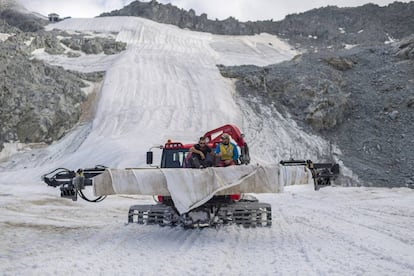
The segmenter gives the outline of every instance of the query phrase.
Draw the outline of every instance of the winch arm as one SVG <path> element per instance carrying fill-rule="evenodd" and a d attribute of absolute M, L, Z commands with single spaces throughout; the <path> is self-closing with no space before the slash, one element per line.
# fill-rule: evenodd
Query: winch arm
<path fill-rule="evenodd" d="M 319 190 L 322 187 L 331 186 L 331 181 L 336 179 L 339 175 L 339 164 L 335 163 L 314 163 L 310 160 L 296 160 L 293 159 L 289 160 L 283 160 L 279 163 L 284 166 L 304 166 L 308 168 L 311 172 L 314 183 L 315 190 Z"/>
<path fill-rule="evenodd" d="M 71 199 L 76 202 L 78 196 L 87 201 L 92 202 L 99 202 L 106 198 L 106 196 L 101 196 L 94 199 L 90 199 L 83 194 L 82 190 L 87 186 L 92 186 L 92 178 L 100 174 L 105 171 L 106 167 L 99 165 L 93 168 L 83 169 L 78 169 L 75 173 L 75 171 L 64 168 L 59 168 L 52 171 L 46 174 L 41 177 L 44 182 L 49 186 L 55 187 L 60 187 L 61 197 Z"/>

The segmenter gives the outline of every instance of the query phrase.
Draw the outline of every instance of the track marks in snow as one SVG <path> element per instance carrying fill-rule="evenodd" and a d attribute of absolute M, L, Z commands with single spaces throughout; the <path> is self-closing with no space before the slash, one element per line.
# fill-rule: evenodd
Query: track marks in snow
<path fill-rule="evenodd" d="M 129 205 L 149 202 L 151 198 L 119 197 L 110 198 L 98 204 L 52 200 L 49 194 L 23 197 L 17 195 L 2 197 L 10 208 L 0 214 L 0 249 L 0 270 L 3 274 L 58 275 L 78 274 L 129 275 L 133 274 L 142 275 L 166 274 L 171 275 L 350 275 L 412 275 L 414 259 L 413 232 L 414 227 L 412 202 L 414 194 L 410 189 L 390 189 L 342 188 L 324 188 L 318 192 L 310 191 L 288 191 L 276 195 L 265 194 L 257 195 L 260 201 L 272 204 L 273 224 L 271 228 L 246 228 L 235 226 L 228 226 L 215 229 L 186 229 L 133 224 L 125 225 Z"/>
<path fill-rule="evenodd" d="M 303 252 L 307 252 L 310 264 L 318 264 L 312 269 L 316 274 L 327 269 L 322 264 L 329 268 L 329 273 L 335 273 L 342 274 L 344 270 L 352 274 L 364 274 L 368 272 L 376 274 L 394 274 L 400 267 L 407 271 L 414 271 L 413 263 L 414 249 L 411 242 L 407 244 L 405 241 L 412 241 L 413 235 L 406 236 L 407 230 L 413 226 L 413 221 L 396 219 L 403 225 L 403 230 L 399 230 L 399 224 L 395 225 L 393 217 L 373 217 L 360 210 L 367 202 L 355 200 L 354 193 L 339 189 L 341 192 L 345 191 L 344 195 L 336 195 L 333 199 L 324 196 L 324 191 L 314 194 L 291 194 L 292 199 L 281 211 L 289 225 L 289 229 L 297 232 Z M 295 201 L 302 201 L 300 205 L 294 204 Z M 402 208 L 399 213 L 408 213 Z M 391 206 L 383 206 L 385 210 Z"/>

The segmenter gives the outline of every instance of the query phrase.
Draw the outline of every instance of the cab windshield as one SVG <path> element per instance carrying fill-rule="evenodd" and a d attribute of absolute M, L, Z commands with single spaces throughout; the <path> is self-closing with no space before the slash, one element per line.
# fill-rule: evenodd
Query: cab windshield
<path fill-rule="evenodd" d="M 186 159 L 189 153 L 189 149 L 164 149 L 162 156 L 161 163 L 161 168 L 177 168 L 186 167 Z"/>

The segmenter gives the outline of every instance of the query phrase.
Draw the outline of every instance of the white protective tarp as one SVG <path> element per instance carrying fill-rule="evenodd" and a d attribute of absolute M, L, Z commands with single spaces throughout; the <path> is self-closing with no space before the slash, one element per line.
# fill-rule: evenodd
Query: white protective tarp
<path fill-rule="evenodd" d="M 219 195 L 241 193 L 278 193 L 283 191 L 283 186 L 287 185 L 302 184 L 307 184 L 312 182 L 311 173 L 303 167 L 284 167 L 277 164 L 263 166 L 259 165 L 233 166 L 224 168 L 220 167 L 214 167 L 203 169 L 107 169 L 103 174 L 99 175 L 94 178 L 94 192 L 96 196 L 119 194 L 160 195 L 170 195 L 177 209 L 180 213 L 184 213 L 203 204 L 217 194 Z"/>

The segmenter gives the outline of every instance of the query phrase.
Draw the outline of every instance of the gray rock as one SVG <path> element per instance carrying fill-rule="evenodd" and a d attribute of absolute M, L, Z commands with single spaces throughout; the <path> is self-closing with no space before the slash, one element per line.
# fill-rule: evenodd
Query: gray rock
<path fill-rule="evenodd" d="M 82 35 L 75 35 L 69 38 L 65 38 L 61 40 L 62 43 L 73 50 L 77 51 L 81 51 L 87 54 L 97 54 L 102 53 L 109 55 L 115 54 L 125 50 L 126 48 L 126 43 L 122 42 L 116 41 L 112 38 L 103 38 L 99 37 L 93 38 L 86 38 Z"/>
<path fill-rule="evenodd" d="M 407 102 L 406 106 L 409 108 L 413 108 L 414 106 L 414 97 L 412 97 L 408 99 Z"/>
<path fill-rule="evenodd" d="M 97 40 L 89 39 L 82 44 L 81 49 L 84 53 L 89 54 L 98 54 L 102 52 L 103 52 L 103 47 L 101 43 L 100 44 Z"/>
<path fill-rule="evenodd" d="M 66 55 L 71 58 L 76 58 L 81 56 L 81 54 L 79 53 L 74 52 L 70 51 L 69 50 Z"/>
<path fill-rule="evenodd" d="M 329 53 L 321 53 L 305 54 L 291 61 L 265 67 L 247 66 L 236 66 L 232 67 L 218 66 L 223 76 L 237 79 L 236 84 L 237 93 L 241 97 L 255 97 L 265 104 L 276 107 L 279 112 L 288 113 L 305 130 L 321 136 L 339 146 L 343 154 L 341 158 L 345 165 L 360 177 L 366 185 L 385 186 L 389 187 L 406 186 L 405 175 L 412 175 L 414 146 L 411 140 L 414 135 L 414 114 L 412 110 L 414 103 L 414 87 L 412 79 L 414 75 L 414 64 L 410 62 L 401 62 L 400 58 L 395 56 L 390 44 L 373 47 L 358 47 L 337 52 L 335 56 Z M 353 64 L 345 70 L 337 70 L 337 61 L 353 61 L 345 64 Z M 409 187 L 414 188 L 410 183 Z"/>
<path fill-rule="evenodd" d="M 26 34 L 22 33 L 11 37 L 0 45 L 0 77 L 2 81 L 0 85 L 0 150 L 5 142 L 18 141 L 25 143 L 42 142 L 49 143 L 58 139 L 77 122 L 81 112 L 80 105 L 87 97 L 80 89 L 86 85 L 81 79 L 87 79 L 93 81 L 102 78 L 102 74 L 80 74 L 67 71 L 60 67 L 47 65 L 40 61 L 31 59 L 29 54 L 33 46 L 28 46 L 23 42 L 28 39 Z M 42 38 L 47 37 L 40 34 L 34 44 L 39 47 L 48 41 L 57 41 L 53 38 L 50 40 Z"/>
<path fill-rule="evenodd" d="M 37 48 L 44 48 L 48 54 L 62 54 L 65 50 L 57 36 L 71 37 L 67 33 L 54 30 L 49 32 L 43 31 L 43 26 L 48 22 L 30 14 L 24 14 L 12 9 L 3 9 L 0 5 L 0 31 L 6 33 L 14 33 L 4 42 L 0 43 L 0 151 L 5 142 L 19 141 L 24 143 L 43 142 L 49 143 L 60 138 L 77 123 L 81 112 L 81 104 L 87 97 L 80 89 L 86 86 L 83 80 L 96 82 L 102 79 L 104 73 L 100 72 L 86 74 L 67 71 L 60 67 L 47 65 L 41 61 L 31 59 L 30 53 Z M 87 51 L 94 53 L 104 52 L 111 53 L 116 53 L 125 49 L 126 44 L 117 42 L 113 39 L 98 38 L 90 40 L 90 47 L 86 46 Z M 85 42 L 84 38 L 80 35 L 80 40 L 75 40 L 75 34 L 71 45 L 73 49 L 78 41 Z M 80 55 L 69 51 L 68 55 L 74 57 Z M 85 44 L 78 43 L 80 51 Z M 28 46 L 25 42 L 32 39 L 32 43 Z"/>
<path fill-rule="evenodd" d="M 395 2 L 385 7 L 380 7 L 374 4 L 367 4 L 363 6 L 354 8 L 340 8 L 333 6 L 315 9 L 299 14 L 293 14 L 286 16 L 284 20 L 278 21 L 269 20 L 252 22 L 240 22 L 235 17 L 230 17 L 224 20 L 209 20 L 206 14 L 196 15 L 194 10 L 186 11 L 170 4 L 164 5 L 155 1 L 145 2 L 135 1 L 121 9 L 99 15 L 102 16 L 137 16 L 147 18 L 161 23 L 172 24 L 182 28 L 198 31 L 229 35 L 250 35 L 264 32 L 277 35 L 285 39 L 289 40 L 290 44 L 312 51 L 322 48 L 334 50 L 344 48 L 346 44 L 372 45 L 389 41 L 390 37 L 400 39 L 412 34 L 414 27 L 414 20 L 412 20 L 414 12 L 414 2 L 405 3 Z"/>
<path fill-rule="evenodd" d="M 393 120 L 394 120 L 398 117 L 399 113 L 399 112 L 395 110 L 393 111 L 390 113 L 389 112 L 389 117 Z"/>
<path fill-rule="evenodd" d="M 336 69 L 339 70 L 343 71 L 348 70 L 352 68 L 354 64 L 354 61 L 345 58 L 337 57 L 329 57 L 324 59 L 327 63 Z"/>
<path fill-rule="evenodd" d="M 62 54 L 66 51 L 65 50 L 60 44 L 60 42 L 55 35 L 53 35 L 48 33 L 40 36 L 36 36 L 35 41 L 34 43 L 40 48 L 45 48 L 45 52 L 50 53 L 48 54 L 55 55 Z M 39 45 L 43 46 L 44 47 L 39 47 Z"/>
<path fill-rule="evenodd" d="M 397 56 L 403 59 L 410 59 L 414 60 L 414 34 L 410 36 L 401 40 L 402 41 L 398 42 L 394 50 L 395 51 Z"/>
<path fill-rule="evenodd" d="M 12 26 L 24 32 L 35 32 L 43 29 L 46 24 L 48 24 L 48 21 L 40 18 L 32 14 L 28 13 L 23 13 L 17 10 L 13 9 L 13 7 L 2 9 L 0 6 L 0 18 L 3 24 L 7 23 L 10 26 Z"/>

